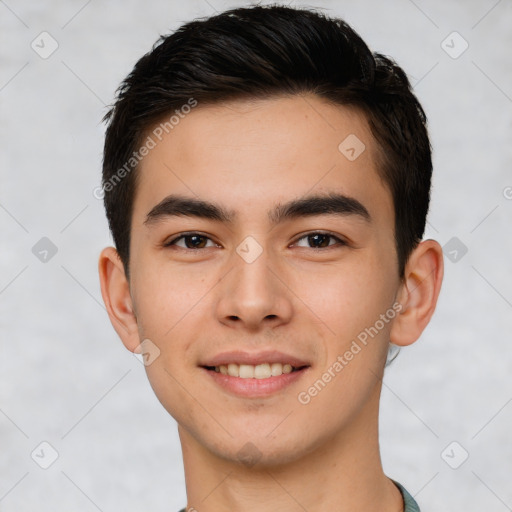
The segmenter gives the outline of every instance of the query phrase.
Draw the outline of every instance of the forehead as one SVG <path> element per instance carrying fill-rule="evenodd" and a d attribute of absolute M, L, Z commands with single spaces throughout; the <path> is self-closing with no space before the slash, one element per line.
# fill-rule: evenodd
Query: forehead
<path fill-rule="evenodd" d="M 152 138 L 154 146 L 140 163 L 134 210 L 133 223 L 140 223 L 151 208 L 169 194 L 182 194 L 223 204 L 229 203 L 229 208 L 243 217 L 255 216 L 260 209 L 268 211 L 269 207 L 291 197 L 336 192 L 355 197 L 376 214 L 393 222 L 392 196 L 377 172 L 376 163 L 377 147 L 364 115 L 355 109 L 331 104 L 313 95 L 232 101 L 213 105 L 198 105 L 188 113 L 174 119 L 172 124 L 157 124 L 146 136 Z"/>

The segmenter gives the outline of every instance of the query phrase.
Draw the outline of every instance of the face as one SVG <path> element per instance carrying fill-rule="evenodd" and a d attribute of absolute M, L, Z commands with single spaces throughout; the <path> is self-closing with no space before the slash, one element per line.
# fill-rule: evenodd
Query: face
<path fill-rule="evenodd" d="M 375 414 L 380 390 L 380 380 L 397 305 L 396 300 L 400 284 L 394 238 L 394 213 L 391 193 L 376 172 L 376 146 L 363 116 L 355 110 L 329 104 L 313 95 L 226 103 L 216 106 L 198 106 L 152 149 L 141 164 L 131 228 L 130 291 L 139 339 L 144 340 L 153 361 L 146 368 L 151 385 L 162 404 L 179 423 L 181 435 L 222 459 L 257 458 L 260 463 L 276 464 L 291 461 L 336 436 L 348 435 L 361 420 Z"/>

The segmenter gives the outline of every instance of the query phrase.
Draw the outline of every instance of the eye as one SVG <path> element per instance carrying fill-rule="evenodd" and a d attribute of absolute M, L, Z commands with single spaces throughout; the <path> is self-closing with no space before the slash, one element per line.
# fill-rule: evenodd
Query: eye
<path fill-rule="evenodd" d="M 186 249 L 192 250 L 218 246 L 218 245 L 206 236 L 199 233 L 186 233 L 188 234 L 183 234 L 173 239 L 168 241 L 163 244 L 166 247 L 173 246 L 177 246 Z M 212 244 L 207 246 L 208 242 Z"/>
<path fill-rule="evenodd" d="M 330 247 L 336 245 L 346 245 L 346 243 L 338 237 L 332 234 L 328 233 L 318 232 L 310 233 L 299 238 L 294 244 L 301 247 L 316 248 L 321 248 L 319 249 Z M 302 240 L 305 243 L 301 243 Z"/>
<path fill-rule="evenodd" d="M 184 233 L 164 243 L 164 247 L 176 246 L 186 250 L 191 250 L 204 249 L 210 247 L 220 247 L 215 242 L 205 235 L 198 233 Z M 333 234 L 321 232 L 314 232 L 301 237 L 296 241 L 294 245 L 301 247 L 320 249 L 335 246 L 343 246 L 347 243 Z"/>

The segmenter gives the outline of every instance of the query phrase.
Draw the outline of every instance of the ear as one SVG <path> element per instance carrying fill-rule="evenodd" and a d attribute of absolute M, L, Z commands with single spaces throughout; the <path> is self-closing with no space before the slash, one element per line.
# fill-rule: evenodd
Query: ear
<path fill-rule="evenodd" d="M 106 307 L 111 323 L 127 349 L 133 352 L 140 343 L 136 316 L 135 315 L 127 277 L 126 277 L 123 264 L 115 248 L 111 247 L 107 247 L 101 252 L 98 265 L 102 297 Z"/>
<path fill-rule="evenodd" d="M 418 339 L 430 320 L 434 312 L 442 283 L 444 266 L 442 249 L 438 242 L 431 240 L 427 240 L 420 243 L 411 254 L 405 268 L 404 278 L 399 290 L 397 297 L 398 302 L 402 305 L 402 309 L 396 317 L 391 328 L 390 339 L 391 343 L 400 346 L 410 345 Z"/>

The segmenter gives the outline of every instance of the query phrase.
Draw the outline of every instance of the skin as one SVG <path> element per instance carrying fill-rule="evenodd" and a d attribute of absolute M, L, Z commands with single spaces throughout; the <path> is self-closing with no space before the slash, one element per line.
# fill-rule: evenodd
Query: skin
<path fill-rule="evenodd" d="M 133 352 L 147 338 L 160 353 L 145 369 L 158 399 L 178 423 L 184 459 L 188 505 L 199 512 L 284 510 L 317 512 L 321 510 L 398 512 L 404 509 L 399 491 L 383 473 L 378 446 L 378 410 L 382 376 L 389 340 L 402 347 L 416 341 L 433 314 L 443 275 L 442 249 L 433 239 L 421 242 L 409 259 L 403 280 L 399 279 L 394 234 L 394 209 L 390 191 L 378 175 L 375 160 L 377 148 L 363 114 L 346 107 L 334 106 L 312 95 L 197 106 L 142 160 L 131 229 L 130 282 L 114 248 L 103 249 L 99 263 L 102 294 L 112 323 L 127 348 Z M 310 365 L 295 382 L 268 397 L 238 397 L 218 386 L 201 364 L 223 351 L 240 350 L 252 353 L 274 349 L 299 357 Z M 338 193 L 356 199 L 368 210 L 370 221 L 357 214 L 302 215 L 273 225 L 267 212 L 294 199 Z M 161 216 L 146 222 L 148 213 L 171 193 L 214 203 L 234 213 L 231 223 L 186 216 Z M 364 331 L 395 305 L 402 309 L 306 404 L 299 402 L 297 394 L 308 390 Z M 352 162 L 339 151 L 338 145 L 350 134 L 355 134 L 367 148 Z M 248 235 L 255 239 L 263 252 L 249 264 L 235 250 Z M 177 245 L 163 245 L 183 233 L 193 231 L 208 238 L 177 240 Z M 309 238 L 304 235 L 327 231 L 339 238 Z M 249 457 L 241 463 L 240 450 Z"/>

